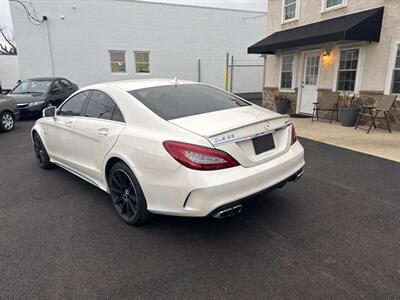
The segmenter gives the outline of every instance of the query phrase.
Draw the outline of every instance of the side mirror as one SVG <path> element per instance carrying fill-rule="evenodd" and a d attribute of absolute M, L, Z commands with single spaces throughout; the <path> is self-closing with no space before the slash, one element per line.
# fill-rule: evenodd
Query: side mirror
<path fill-rule="evenodd" d="M 45 117 L 55 117 L 56 115 L 56 107 L 54 106 L 46 108 L 42 111 L 42 116 Z"/>

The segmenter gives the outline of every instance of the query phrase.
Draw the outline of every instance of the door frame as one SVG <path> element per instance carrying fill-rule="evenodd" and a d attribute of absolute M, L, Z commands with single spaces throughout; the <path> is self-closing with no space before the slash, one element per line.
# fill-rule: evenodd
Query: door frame
<path fill-rule="evenodd" d="M 323 49 L 319 48 L 318 49 L 306 50 L 301 52 L 300 61 L 300 65 L 298 69 L 298 83 L 297 81 L 298 91 L 296 107 L 296 113 L 300 113 L 301 102 L 302 98 L 303 88 L 303 84 L 302 84 L 304 77 L 304 73 L 305 69 L 304 66 L 306 61 L 305 60 L 306 54 L 314 53 L 318 53 L 320 57 L 318 73 L 317 88 L 317 93 L 319 88 L 321 69 L 323 61 Z"/>

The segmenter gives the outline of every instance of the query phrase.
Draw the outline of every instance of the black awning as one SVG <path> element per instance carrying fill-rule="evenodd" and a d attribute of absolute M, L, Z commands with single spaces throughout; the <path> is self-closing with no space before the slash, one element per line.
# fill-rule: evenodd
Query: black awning
<path fill-rule="evenodd" d="M 358 41 L 379 42 L 380 38 L 384 7 L 380 7 L 374 9 L 330 19 L 282 31 L 276 32 L 248 48 L 248 53 L 259 54 L 274 54 L 276 50 L 287 49 L 336 41 Z"/>

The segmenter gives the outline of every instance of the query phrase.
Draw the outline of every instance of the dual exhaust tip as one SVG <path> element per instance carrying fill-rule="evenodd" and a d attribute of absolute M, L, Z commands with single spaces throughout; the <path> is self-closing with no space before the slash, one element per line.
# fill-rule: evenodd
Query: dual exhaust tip
<path fill-rule="evenodd" d="M 230 217 L 237 215 L 241 213 L 243 209 L 243 205 L 241 204 L 237 205 L 232 207 L 220 210 L 211 216 L 215 217 L 213 218 L 218 218 L 220 219 Z M 278 187 L 283 187 L 287 182 L 288 181 L 296 182 L 297 181 L 303 176 L 304 172 L 303 168 L 302 170 L 295 175 L 293 177 L 289 179 L 280 186 Z"/>
<path fill-rule="evenodd" d="M 290 181 L 295 182 L 299 180 L 303 175 L 304 174 L 304 170 L 302 169 L 295 177 L 290 180 Z"/>
<path fill-rule="evenodd" d="M 218 218 L 220 219 L 230 217 L 237 215 L 241 213 L 243 209 L 243 205 L 239 204 L 241 205 L 238 205 L 225 209 L 219 211 L 213 215 L 214 218 Z"/>

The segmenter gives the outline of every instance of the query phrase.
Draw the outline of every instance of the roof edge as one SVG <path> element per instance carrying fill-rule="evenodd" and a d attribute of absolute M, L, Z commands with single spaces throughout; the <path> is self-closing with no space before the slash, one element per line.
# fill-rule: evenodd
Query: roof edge
<path fill-rule="evenodd" d="M 384 12 L 385 6 L 379 6 L 365 10 L 355 12 L 339 16 L 305 24 L 298 26 L 292 27 L 288 29 L 279 30 L 274 32 L 270 34 L 265 38 L 255 43 L 247 48 L 247 54 L 274 54 L 277 50 L 261 50 L 266 46 L 261 44 L 263 41 L 277 34 L 294 31 L 300 28 L 309 28 L 309 26 L 313 26 L 317 24 L 346 18 L 347 17 L 364 13 L 371 13 L 366 19 L 376 16 L 379 12 L 380 21 L 380 25 L 379 32 L 378 36 L 380 37 L 380 33 L 382 24 L 382 20 Z M 346 31 L 352 29 L 350 28 L 343 32 L 346 34 Z M 359 23 L 365 22 L 365 18 L 364 20 Z M 343 37 L 346 39 L 346 36 Z M 378 40 L 379 42 L 379 37 Z M 376 40 L 371 40 L 374 41 Z"/>
<path fill-rule="evenodd" d="M 267 11 L 248 10 L 240 9 L 223 8 L 206 6 L 194 5 L 183 4 L 175 3 L 166 3 L 154 1 L 133 0 L 115 0 L 113 1 L 121 2 L 125 2 L 130 3 L 128 2 L 146 4 L 156 5 L 173 6 L 184 7 L 193 8 L 208 9 L 215 10 L 230 11 L 237 12 L 254 13 L 263 14 L 267 15 Z"/>

